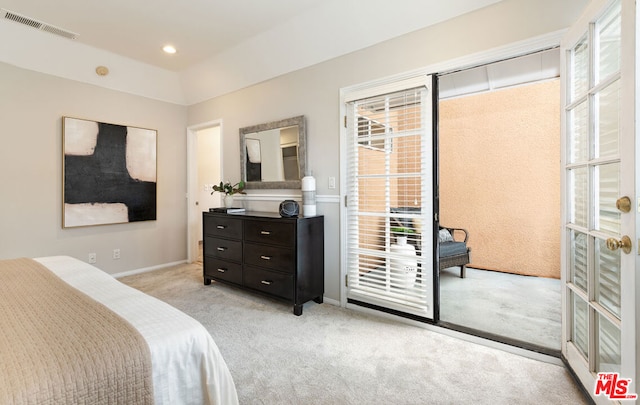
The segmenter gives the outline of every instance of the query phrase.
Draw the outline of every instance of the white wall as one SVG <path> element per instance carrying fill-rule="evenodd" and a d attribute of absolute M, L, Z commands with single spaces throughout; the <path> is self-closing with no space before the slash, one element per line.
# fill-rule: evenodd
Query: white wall
<path fill-rule="evenodd" d="M 224 120 L 223 147 L 223 170 L 227 179 L 236 180 L 240 178 L 238 131 L 243 127 L 300 115 L 306 115 L 308 136 L 308 165 L 316 178 L 319 198 L 318 213 L 325 215 L 325 297 L 335 300 L 340 300 L 340 276 L 339 189 L 328 189 L 328 177 L 339 179 L 340 133 L 340 88 L 411 71 L 566 28 L 577 18 L 588 0 L 568 0 L 559 2 L 554 0 L 506 0 L 488 7 L 439 24 L 374 46 L 348 55 L 279 77 L 254 86 L 190 106 L 188 110 L 188 124 L 193 125 L 215 119 Z M 269 209 L 278 209 L 271 191 L 263 204 Z M 259 196 L 251 195 L 251 205 L 257 208 Z M 292 191 L 283 191 L 283 196 Z"/>
<path fill-rule="evenodd" d="M 18 68 L 0 62 L 0 183 L 2 190 L 0 201 L 0 258 L 70 255 L 86 261 L 90 252 L 97 253 L 97 267 L 111 273 L 156 266 L 186 260 L 186 107 L 161 102 Z M 158 130 L 157 155 L 158 159 L 157 220 L 136 223 L 62 229 L 62 115 Z M 112 251 L 117 248 L 121 250 L 121 260 L 112 260 Z"/>

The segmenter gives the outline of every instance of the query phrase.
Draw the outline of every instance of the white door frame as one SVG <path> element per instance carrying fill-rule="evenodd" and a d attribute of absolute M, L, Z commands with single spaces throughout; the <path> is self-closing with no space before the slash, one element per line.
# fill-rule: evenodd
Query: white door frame
<path fill-rule="evenodd" d="M 198 178 L 197 139 L 197 132 L 201 130 L 213 127 L 220 127 L 220 141 L 222 144 L 223 123 L 222 119 L 218 119 L 187 127 L 187 191 L 186 195 L 187 201 L 187 259 L 188 263 L 192 263 L 197 260 L 198 255 L 199 227 L 199 215 L 201 215 L 201 208 L 196 204 L 198 200 L 198 186 L 197 182 Z M 220 169 L 222 174 L 223 165 L 221 160 Z"/>

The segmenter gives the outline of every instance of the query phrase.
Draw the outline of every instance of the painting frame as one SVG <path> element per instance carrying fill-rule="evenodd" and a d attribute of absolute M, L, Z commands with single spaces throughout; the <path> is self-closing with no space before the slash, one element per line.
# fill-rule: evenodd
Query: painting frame
<path fill-rule="evenodd" d="M 157 130 L 72 117 L 62 116 L 62 228 L 71 228 L 157 220 Z"/>

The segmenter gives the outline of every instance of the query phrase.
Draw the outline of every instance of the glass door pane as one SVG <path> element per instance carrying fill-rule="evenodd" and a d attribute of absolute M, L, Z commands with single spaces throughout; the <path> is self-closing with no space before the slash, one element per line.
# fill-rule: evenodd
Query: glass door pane
<path fill-rule="evenodd" d="M 593 226 L 594 229 L 610 233 L 614 235 L 620 234 L 620 221 L 621 213 L 616 207 L 616 202 L 620 195 L 619 163 L 598 165 L 594 167 L 594 174 L 596 185 L 597 204 L 596 209 L 597 215 Z"/>
<path fill-rule="evenodd" d="M 607 320 L 603 315 L 599 314 L 598 317 L 598 337 L 599 335 L 596 363 L 596 370 L 599 372 L 620 372 L 621 358 L 621 335 L 619 327 Z"/>
<path fill-rule="evenodd" d="M 587 294 L 587 279 L 588 275 L 587 270 L 588 261 L 587 238 L 586 234 L 570 230 L 570 260 L 571 282 L 584 293 Z"/>
<path fill-rule="evenodd" d="M 609 311 L 613 315 L 620 319 L 621 315 L 621 300 L 620 269 L 620 250 L 612 251 L 607 248 L 605 244 L 605 240 L 598 239 L 596 245 L 596 266 L 597 266 L 595 287 L 596 301 Z"/>
<path fill-rule="evenodd" d="M 588 358 L 589 336 L 589 324 L 588 320 L 589 316 L 589 309 L 587 303 L 575 293 L 571 293 L 572 299 L 572 332 L 571 339 L 578 349 L 581 355 L 586 359 Z"/>
<path fill-rule="evenodd" d="M 598 108 L 598 114 L 599 118 L 598 125 L 598 137 L 596 146 L 595 157 L 604 157 L 617 156 L 619 153 L 620 113 L 620 102 L 619 104 L 620 93 L 619 80 L 617 80 L 596 94 L 596 101 Z"/>
<path fill-rule="evenodd" d="M 589 147 L 588 136 L 589 126 L 588 103 L 584 100 L 570 111 L 571 132 L 569 132 L 571 148 L 570 149 L 570 162 L 573 163 L 587 160 L 589 156 Z"/>
<path fill-rule="evenodd" d="M 621 6 L 619 2 L 610 8 L 600 20 L 597 26 L 597 41 L 598 53 L 597 70 L 599 81 L 605 79 L 611 75 L 619 72 L 620 68 L 621 36 Z"/>
<path fill-rule="evenodd" d="M 574 102 L 579 95 L 584 95 L 589 86 L 589 44 L 588 37 L 585 35 L 575 47 L 571 55 L 571 69 L 572 75 L 571 86 L 570 101 Z"/>
<path fill-rule="evenodd" d="M 589 181 L 588 170 L 585 166 L 581 168 L 571 169 L 570 168 L 568 177 L 571 187 L 570 191 L 571 204 L 570 221 L 571 223 L 580 227 L 587 228 L 588 224 L 589 207 L 588 204 L 588 188 Z"/>

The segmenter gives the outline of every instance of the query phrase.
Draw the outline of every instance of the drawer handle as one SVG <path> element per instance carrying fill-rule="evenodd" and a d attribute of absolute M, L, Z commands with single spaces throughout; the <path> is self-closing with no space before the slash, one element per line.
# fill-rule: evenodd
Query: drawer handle
<path fill-rule="evenodd" d="M 220 251 L 224 251 L 228 248 L 222 247 L 217 247 L 217 250 Z"/>
<path fill-rule="evenodd" d="M 261 283 L 267 285 L 271 285 L 272 283 L 272 281 L 264 280 L 262 280 Z"/>
<path fill-rule="evenodd" d="M 271 257 L 269 256 L 261 255 L 261 257 L 260 255 L 261 259 L 266 260 L 271 260 Z"/>
<path fill-rule="evenodd" d="M 217 225 L 217 229 L 225 229 L 226 227 L 227 226 L 221 225 Z"/>
<path fill-rule="evenodd" d="M 269 235 L 272 233 L 269 231 L 262 230 L 261 233 L 263 235 Z"/>
<path fill-rule="evenodd" d="M 222 268 L 218 268 L 217 271 L 221 273 L 225 273 L 227 270 Z"/>

